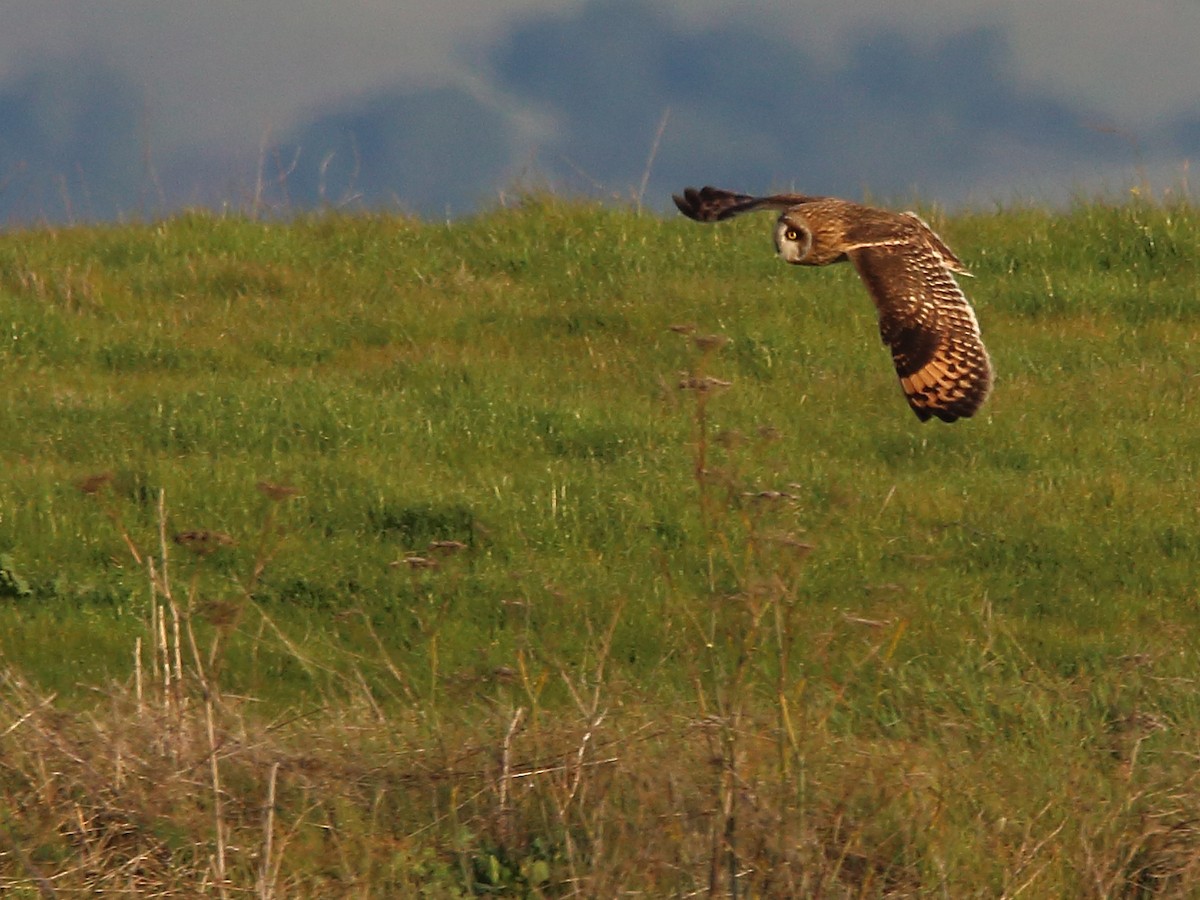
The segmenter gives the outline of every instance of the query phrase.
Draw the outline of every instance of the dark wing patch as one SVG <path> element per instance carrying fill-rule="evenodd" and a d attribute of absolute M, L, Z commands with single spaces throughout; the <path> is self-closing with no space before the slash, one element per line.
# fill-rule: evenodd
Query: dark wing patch
<path fill-rule="evenodd" d="M 992 382 L 992 369 L 972 308 L 951 273 L 948 262 L 922 239 L 911 244 L 870 247 L 853 250 L 849 255 L 878 308 L 881 337 L 892 353 L 895 367 L 910 407 L 923 422 L 933 416 L 948 422 L 973 415 L 988 396 Z"/>
<path fill-rule="evenodd" d="M 673 201 L 682 214 L 694 220 L 702 222 L 721 221 L 743 213 L 761 209 L 784 209 L 821 198 L 795 194 L 784 194 L 759 197 L 706 186 L 700 189 L 685 188 L 682 195 L 673 195 Z"/>

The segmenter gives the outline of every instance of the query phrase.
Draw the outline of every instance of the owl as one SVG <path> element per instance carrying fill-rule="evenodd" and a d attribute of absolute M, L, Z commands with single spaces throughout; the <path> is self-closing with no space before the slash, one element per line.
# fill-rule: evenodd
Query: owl
<path fill-rule="evenodd" d="M 898 377 L 910 407 L 922 422 L 935 416 L 946 423 L 974 415 L 988 396 L 994 375 L 974 312 L 953 275 L 969 275 L 960 260 L 920 217 L 911 212 L 897 213 L 834 198 L 789 194 L 756 197 L 708 187 L 698 190 L 690 188 L 672 198 L 682 214 L 699 222 L 716 222 L 758 209 L 781 210 L 774 232 L 776 250 L 783 260 L 794 265 L 821 266 L 849 260 L 858 272 L 877 308 L 882 340 L 890 349 Z"/>

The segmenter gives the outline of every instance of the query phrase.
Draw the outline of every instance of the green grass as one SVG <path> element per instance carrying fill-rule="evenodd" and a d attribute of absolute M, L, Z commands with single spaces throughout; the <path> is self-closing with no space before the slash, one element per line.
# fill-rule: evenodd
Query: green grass
<path fill-rule="evenodd" d="M 27 892 L 140 884 L 142 890 L 393 896 L 682 894 L 698 890 L 740 895 L 1185 896 L 1197 873 L 1200 594 L 1199 432 L 1194 426 L 1200 311 L 1200 216 L 1191 205 L 1082 203 L 1061 213 L 1031 207 L 932 219 L 977 276 L 966 281 L 999 375 L 993 397 L 973 421 L 919 424 L 905 406 L 866 296 L 850 267 L 797 271 L 773 259 L 766 217 L 709 227 L 548 198 L 444 226 L 385 216 L 326 215 L 274 223 L 193 213 L 155 224 L 8 232 L 0 241 L 0 457 L 7 475 L 0 499 L 0 754 L 9 828 L 0 884 Z M 171 538 L 189 530 L 229 536 L 231 543 L 198 555 Z M 163 683 L 159 643 L 181 646 L 183 685 Z M 261 821 L 268 782 L 278 790 L 276 825 Z M 699 375 L 730 382 L 707 393 L 679 387 Z M 260 482 L 295 488 L 281 499 Z"/>

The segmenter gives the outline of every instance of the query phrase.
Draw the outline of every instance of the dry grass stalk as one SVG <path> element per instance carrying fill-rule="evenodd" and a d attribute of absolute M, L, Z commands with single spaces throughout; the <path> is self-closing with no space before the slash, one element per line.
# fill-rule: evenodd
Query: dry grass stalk
<path fill-rule="evenodd" d="M 263 845 L 257 883 L 257 892 L 260 900 L 271 900 L 275 895 L 275 885 L 278 874 L 278 868 L 275 860 L 274 843 L 277 779 L 280 765 L 277 761 L 272 763 L 268 779 L 268 791 L 265 804 Z"/>
<path fill-rule="evenodd" d="M 525 707 L 519 707 L 514 713 L 506 731 L 502 746 L 501 769 L 498 788 L 499 792 L 499 810 L 501 834 L 505 842 L 511 842 L 513 836 L 511 831 L 509 797 L 512 780 L 512 745 L 513 737 L 525 715 Z"/>
<path fill-rule="evenodd" d="M 226 841 L 226 825 L 224 815 L 217 739 L 213 709 L 213 702 L 210 695 L 205 702 L 205 720 L 208 743 L 216 849 L 216 869 L 215 874 L 218 891 L 222 897 L 227 896 Z"/>

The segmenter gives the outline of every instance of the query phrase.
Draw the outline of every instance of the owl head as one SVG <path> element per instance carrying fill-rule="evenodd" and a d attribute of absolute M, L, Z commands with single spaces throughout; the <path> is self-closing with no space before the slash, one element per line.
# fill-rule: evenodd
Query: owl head
<path fill-rule="evenodd" d="M 775 243 L 778 255 L 786 262 L 799 265 L 806 262 L 812 248 L 813 238 L 812 232 L 803 219 L 789 210 L 779 217 L 775 230 Z"/>

